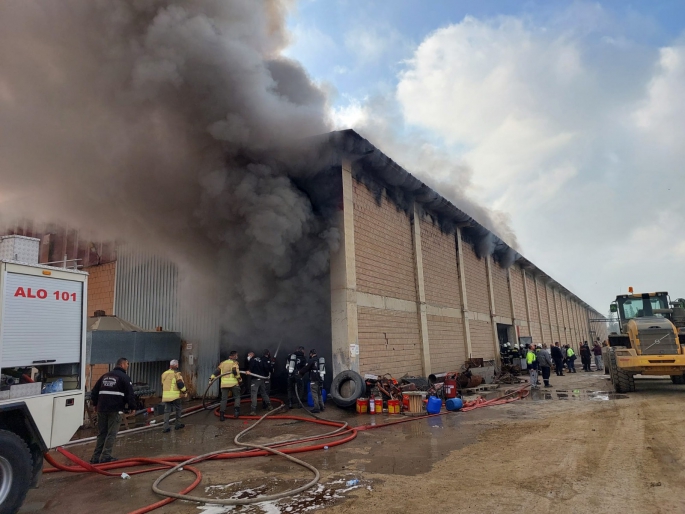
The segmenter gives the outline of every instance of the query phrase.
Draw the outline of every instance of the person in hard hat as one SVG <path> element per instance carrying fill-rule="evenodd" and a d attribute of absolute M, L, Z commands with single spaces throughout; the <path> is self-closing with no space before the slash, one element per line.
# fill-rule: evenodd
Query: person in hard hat
<path fill-rule="evenodd" d="M 225 411 L 230 391 L 234 399 L 234 418 L 238 418 L 240 414 L 240 402 L 241 396 L 240 385 L 242 381 L 238 361 L 238 351 L 231 351 L 229 355 L 229 359 L 221 362 L 215 371 L 211 376 L 210 381 L 220 376 L 221 391 L 220 412 L 220 421 L 225 421 Z"/>
<path fill-rule="evenodd" d="M 302 378 L 299 371 L 307 365 L 303 346 L 298 346 L 295 352 L 289 356 L 286 362 L 286 368 L 288 375 L 288 388 L 287 392 L 288 406 L 289 409 L 300 407 L 300 402 L 298 399 L 302 392 Z"/>
<path fill-rule="evenodd" d="M 185 425 L 181 423 L 182 407 L 182 398 L 186 397 L 187 390 L 182 375 L 178 370 L 179 366 L 179 361 L 175 359 L 170 361 L 170 369 L 164 372 L 161 377 L 163 391 L 162 400 L 165 405 L 163 434 L 170 432 L 170 418 L 171 410 L 175 409 L 175 430 L 183 429 Z"/>
<path fill-rule="evenodd" d="M 135 408 L 136 401 L 131 380 L 127 372 L 129 365 L 128 359 L 122 357 L 118 359 L 113 370 L 104 374 L 95 384 L 91 392 L 91 403 L 96 407 L 98 415 L 98 431 L 96 447 L 90 460 L 90 464 L 105 463 L 118 460 L 110 455 L 124 414 Z"/>
<path fill-rule="evenodd" d="M 306 366 L 299 371 L 300 376 L 304 376 L 309 371 L 310 387 L 310 391 L 312 396 L 313 406 L 312 413 L 319 413 L 325 409 L 322 393 L 323 385 L 323 376 L 319 358 L 318 359 L 316 349 L 312 349 L 309 354 L 309 360 Z"/>
<path fill-rule="evenodd" d="M 257 395 L 261 395 L 263 403 L 265 404 L 268 411 L 273 410 L 270 398 L 268 394 L 268 387 L 270 376 L 273 371 L 273 363 L 269 349 L 265 349 L 260 357 L 252 356 L 249 362 L 249 368 L 246 374 L 250 377 L 251 407 L 250 415 L 257 415 Z"/>
<path fill-rule="evenodd" d="M 555 366 L 555 371 L 557 376 L 564 376 L 563 371 L 563 353 L 559 342 L 555 342 L 551 349 L 551 356 Z"/>
<path fill-rule="evenodd" d="M 535 344 L 530 344 L 526 357 L 526 361 L 530 376 L 530 384 L 532 388 L 538 388 L 538 366 L 537 357 L 535 351 Z"/>

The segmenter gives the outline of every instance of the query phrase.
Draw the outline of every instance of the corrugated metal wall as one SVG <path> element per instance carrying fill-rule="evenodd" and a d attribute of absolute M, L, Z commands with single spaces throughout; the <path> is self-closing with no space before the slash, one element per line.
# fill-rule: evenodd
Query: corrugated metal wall
<path fill-rule="evenodd" d="M 194 370 L 199 384 L 206 384 L 219 359 L 220 337 L 220 323 L 216 307 L 194 300 L 197 296 L 197 291 L 184 291 L 182 285 L 190 282 L 174 263 L 163 257 L 128 246 L 118 246 L 117 257 L 114 314 L 125 320 L 148 330 L 153 330 L 160 325 L 165 330 L 179 332 L 184 342 L 192 343 Z"/>
<path fill-rule="evenodd" d="M 168 361 L 157 361 L 155 362 L 143 362 L 141 363 L 131 362 L 128 371 L 129 376 L 134 384 L 141 383 L 146 383 L 152 389 L 154 389 L 157 395 L 162 396 L 161 374 L 169 368 Z"/>

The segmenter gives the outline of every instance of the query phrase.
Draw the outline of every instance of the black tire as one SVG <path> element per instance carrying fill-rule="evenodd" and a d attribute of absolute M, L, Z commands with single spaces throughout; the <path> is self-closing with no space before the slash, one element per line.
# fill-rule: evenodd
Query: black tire
<path fill-rule="evenodd" d="M 333 380 L 331 386 L 331 397 L 336 405 L 343 408 L 348 408 L 356 405 L 356 400 L 364 395 L 366 391 L 366 385 L 361 375 L 351 370 L 347 370 L 338 374 Z M 347 386 L 350 382 L 354 385 L 352 391 L 344 395 L 342 389 Z"/>
<path fill-rule="evenodd" d="M 609 352 L 609 364 L 612 383 L 614 387 L 615 392 L 620 393 L 635 392 L 635 387 L 634 378 L 632 374 L 622 371 L 617 365 L 615 352 L 613 348 Z"/>
<path fill-rule="evenodd" d="M 685 376 L 681 375 L 671 375 L 670 377 L 673 384 L 679 384 L 677 385 L 685 384 Z"/>
<path fill-rule="evenodd" d="M 30 488 L 34 488 L 38 487 L 42 475 L 44 460 L 44 455 L 42 449 L 36 444 L 32 444 L 29 449 L 32 457 L 32 477 L 31 481 Z"/>
<path fill-rule="evenodd" d="M 0 429 L 0 514 L 15 514 L 23 503 L 30 485 L 32 478 L 33 461 L 28 447 L 23 439 L 12 432 Z"/>

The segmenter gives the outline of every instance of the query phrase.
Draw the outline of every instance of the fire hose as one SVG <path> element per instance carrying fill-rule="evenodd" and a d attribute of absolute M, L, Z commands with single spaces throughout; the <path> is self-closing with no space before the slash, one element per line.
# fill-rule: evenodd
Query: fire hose
<path fill-rule="evenodd" d="M 316 467 L 287 454 L 310 451 L 343 444 L 354 439 L 359 431 L 381 428 L 416 420 L 443 415 L 448 413 L 419 416 L 385 424 L 351 427 L 346 423 L 324 419 L 307 412 L 313 419 L 298 416 L 282 415 L 275 415 L 283 406 L 279 408 L 260 417 L 252 416 L 240 416 L 244 419 L 258 419 L 255 423 L 235 436 L 234 443 L 241 447 L 212 452 L 197 456 L 176 456 L 157 459 L 143 458 L 133 458 L 100 465 L 91 465 L 61 447 L 56 449 L 76 466 L 66 466 L 56 461 L 52 455 L 46 453 L 45 458 L 54 467 L 45 470 L 46 473 L 59 471 L 78 472 L 92 472 L 111 477 L 118 477 L 119 473 L 112 473 L 111 470 L 137 466 L 156 465 L 140 470 L 129 471 L 130 475 L 166 470 L 153 484 L 153 492 L 167 497 L 165 499 L 133 512 L 130 514 L 143 514 L 152 511 L 177 499 L 182 499 L 195 502 L 228 505 L 240 505 L 271 501 L 299 493 L 315 485 L 321 477 Z M 202 478 L 200 471 L 191 465 L 206 460 L 238 458 L 270 455 L 271 454 L 282 456 L 314 472 L 314 479 L 298 488 L 273 495 L 257 497 L 252 499 L 224 500 L 192 496 L 187 494 L 198 486 Z M 268 418 L 275 419 L 286 419 L 304 421 L 338 427 L 333 431 L 320 435 L 288 440 L 265 445 L 259 445 L 240 442 L 242 437 Z M 523 398 L 529 394 L 528 386 L 509 391 L 500 397 L 489 400 L 477 400 L 465 403 L 461 411 L 469 411 L 481 407 L 505 404 Z M 189 471 L 195 474 L 194 482 L 178 493 L 164 491 L 158 485 L 173 473 L 182 470 Z M 328 439 L 336 436 L 345 436 L 339 439 L 322 444 L 314 444 L 302 447 L 288 448 L 283 447 Z M 300 396 L 296 394 L 299 403 L 303 406 Z M 281 452 L 273 448 L 283 448 Z"/>

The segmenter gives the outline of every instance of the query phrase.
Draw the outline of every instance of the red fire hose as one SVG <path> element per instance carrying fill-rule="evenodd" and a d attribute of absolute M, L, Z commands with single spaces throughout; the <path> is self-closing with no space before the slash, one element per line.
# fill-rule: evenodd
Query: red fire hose
<path fill-rule="evenodd" d="M 125 468 L 145 467 L 141 469 L 127 471 L 128 475 L 133 475 L 159 471 L 166 471 L 155 483 L 156 485 L 173 470 L 182 468 L 195 474 L 195 481 L 178 493 L 155 491 L 171 496 L 135 511 L 130 514 L 142 514 L 150 512 L 172 502 L 178 497 L 184 497 L 198 486 L 202 479 L 202 473 L 196 468 L 185 463 L 194 464 L 207 460 L 218 460 L 264 456 L 276 453 L 286 455 L 307 452 L 340 445 L 348 442 L 355 438 L 360 431 L 383 428 L 411 421 L 448 414 L 445 411 L 438 414 L 419 416 L 377 425 L 363 425 L 350 428 L 346 423 L 316 418 L 288 415 L 243 416 L 238 419 L 258 420 L 271 419 L 303 421 L 338 428 L 329 433 L 270 444 L 251 449 L 238 448 L 211 453 L 204 456 L 172 456 L 155 459 L 138 457 L 121 460 L 105 464 L 93 465 L 83 460 L 61 447 L 56 450 L 68 459 L 74 465 L 66 465 L 59 462 L 49 453 L 45 453 L 45 460 L 54 467 L 46 469 L 45 473 L 63 471 L 75 473 L 91 472 L 110 477 L 119 477 L 120 473 L 112 471 Z M 521 399 L 529 394 L 528 385 L 491 400 L 478 400 L 467 402 L 461 410 L 468 411 L 483 407 L 504 404 Z M 337 438 L 333 440 L 304 446 L 289 447 L 291 446 Z M 258 497 L 257 501 L 267 501 Z M 210 503 L 211 499 L 201 499 Z M 247 429 L 252 429 L 257 423 Z M 236 438 L 247 431 L 243 431 Z"/>

